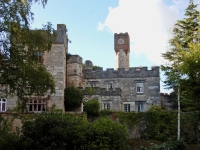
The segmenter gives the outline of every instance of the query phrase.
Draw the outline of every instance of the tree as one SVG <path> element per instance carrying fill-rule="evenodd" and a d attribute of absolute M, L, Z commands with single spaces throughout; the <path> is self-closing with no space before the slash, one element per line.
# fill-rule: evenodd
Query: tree
<path fill-rule="evenodd" d="M 193 68 L 190 68 L 190 72 L 186 72 L 183 68 L 183 64 L 187 66 L 188 65 L 192 66 L 190 64 L 195 62 L 190 62 L 186 61 L 185 54 L 190 54 L 191 52 L 191 48 L 190 43 L 197 44 L 199 40 L 200 35 L 198 31 L 199 29 L 199 13 L 196 9 L 197 5 L 193 4 L 193 0 L 190 0 L 190 2 L 185 12 L 185 18 L 182 20 L 178 20 L 174 27 L 173 32 L 173 36 L 171 40 L 169 42 L 171 47 L 170 48 L 167 52 L 162 54 L 162 55 L 168 62 L 168 64 L 160 66 L 162 67 L 160 68 L 164 71 L 167 78 L 164 82 L 167 88 L 172 88 L 176 91 L 178 91 L 178 87 L 179 87 L 181 95 L 181 102 L 184 101 L 186 105 L 192 106 L 194 95 L 189 94 L 187 94 L 192 92 L 193 91 L 197 91 L 194 89 L 199 88 L 199 86 L 197 81 L 198 77 L 194 74 Z M 185 107 L 187 110 L 187 106 Z M 184 103 L 180 104 L 183 105 Z"/>
<path fill-rule="evenodd" d="M 43 29 L 39 29 L 31 30 L 30 24 L 33 20 L 33 14 L 31 11 L 31 6 L 34 2 L 37 3 L 42 3 L 43 7 L 47 4 L 47 0 L 2 0 L 0 3 L 0 33 L 1 37 L 0 42 L 1 47 L 0 48 L 0 74 L 0 84 L 5 87 L 3 92 L 7 94 L 3 95 L 5 96 L 13 94 L 17 95 L 19 100 L 23 100 L 25 96 L 33 96 L 31 95 L 39 96 L 43 96 L 49 90 L 52 94 L 55 89 L 55 84 L 52 75 L 47 71 L 42 63 L 42 53 L 51 49 L 51 46 L 55 39 L 56 35 L 51 23 L 47 23 L 47 25 L 43 25 Z"/>
<path fill-rule="evenodd" d="M 180 66 L 184 61 L 182 56 L 180 55 L 181 51 L 183 51 L 187 53 L 190 53 L 189 43 L 197 43 L 199 40 L 199 35 L 198 31 L 199 27 L 199 13 L 196 9 L 197 5 L 194 5 L 193 0 L 190 0 L 190 2 L 185 12 L 185 18 L 182 20 L 177 21 L 177 22 L 174 27 L 173 32 L 173 37 L 170 41 L 171 46 L 170 50 L 163 54 L 163 57 L 171 63 L 160 68 L 164 71 L 165 71 L 165 75 L 167 76 L 167 80 L 164 82 L 169 88 L 173 88 L 178 91 L 177 92 L 178 110 L 178 133 L 177 138 L 179 141 L 180 137 L 180 95 L 186 98 L 184 94 L 191 89 L 188 89 L 189 88 L 184 85 L 190 84 L 194 81 L 190 75 L 191 74 L 187 74 L 181 70 Z M 191 102 L 190 100 L 194 97 L 188 97 L 189 101 L 186 99 L 187 102 Z M 196 85 L 192 88 L 196 89 L 195 88 L 200 85 Z"/>

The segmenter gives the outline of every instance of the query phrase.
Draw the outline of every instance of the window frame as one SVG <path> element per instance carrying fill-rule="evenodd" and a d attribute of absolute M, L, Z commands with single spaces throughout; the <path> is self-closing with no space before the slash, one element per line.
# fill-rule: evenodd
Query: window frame
<path fill-rule="evenodd" d="M 145 108 L 145 101 L 137 101 L 136 100 L 135 105 L 137 108 L 137 112 L 144 112 L 145 110 L 144 106 Z"/>
<path fill-rule="evenodd" d="M 103 103 L 103 109 L 106 110 L 111 110 L 111 104 L 109 103 L 105 103 L 107 102 Z"/>
<path fill-rule="evenodd" d="M 47 99 L 43 99 L 31 98 L 33 99 L 28 99 L 27 102 L 27 108 L 28 112 L 38 112 L 38 113 L 42 112 L 46 112 L 47 110 Z"/>
<path fill-rule="evenodd" d="M 136 93 L 141 94 L 145 93 L 144 92 L 144 83 L 136 83 Z M 138 90 L 139 87 L 139 92 Z"/>
<path fill-rule="evenodd" d="M 130 108 L 131 104 L 123 104 L 124 110 L 123 108 L 124 112 L 130 112 Z"/>
<path fill-rule="evenodd" d="M 3 98 L 0 98 L 0 112 L 6 112 L 7 110 L 7 99 Z"/>

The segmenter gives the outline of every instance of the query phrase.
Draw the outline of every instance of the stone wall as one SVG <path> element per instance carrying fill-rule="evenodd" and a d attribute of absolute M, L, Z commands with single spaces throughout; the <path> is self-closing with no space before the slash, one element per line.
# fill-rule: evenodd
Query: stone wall
<path fill-rule="evenodd" d="M 54 77 L 56 93 L 50 95 L 49 106 L 49 107 L 55 104 L 58 109 L 60 109 L 64 110 L 64 91 L 66 84 L 66 61 L 67 43 L 66 26 L 62 24 L 58 24 L 57 27 L 57 41 L 52 46 L 51 51 L 47 52 L 45 52 L 44 57 L 44 64 L 46 68 L 53 76 Z"/>

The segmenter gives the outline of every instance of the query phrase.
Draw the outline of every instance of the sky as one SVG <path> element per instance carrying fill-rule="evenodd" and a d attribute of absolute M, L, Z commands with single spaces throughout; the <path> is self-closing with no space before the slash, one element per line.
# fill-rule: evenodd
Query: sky
<path fill-rule="evenodd" d="M 31 7 L 34 14 L 34 20 L 31 25 L 33 29 L 36 28 L 41 28 L 43 24 L 50 22 L 55 26 L 53 26 L 56 30 L 58 24 L 65 24 L 68 31 L 68 37 L 71 43 L 69 43 L 68 52 L 71 54 L 79 54 L 83 59 L 83 63 L 87 60 L 91 60 L 94 65 L 103 67 L 104 70 L 115 67 L 114 35 L 114 33 L 121 33 L 128 32 L 130 37 L 130 67 L 147 66 L 150 70 L 152 66 L 159 66 L 167 62 L 162 58 L 161 54 L 165 52 L 170 48 L 168 42 L 172 34 L 173 26 L 176 22 L 184 17 L 185 8 L 189 5 L 189 0 L 49 0 L 44 9 L 41 4 L 35 4 Z M 172 91 L 164 89 L 162 81 L 165 79 L 162 71 L 160 75 L 161 79 L 161 92 L 168 93 Z M 194 4 L 200 4 L 200 0 L 194 0 Z"/>

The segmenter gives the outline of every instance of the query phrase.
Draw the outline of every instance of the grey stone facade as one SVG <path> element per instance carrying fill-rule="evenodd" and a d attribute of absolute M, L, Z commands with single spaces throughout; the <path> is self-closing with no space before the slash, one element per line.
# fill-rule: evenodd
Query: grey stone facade
<path fill-rule="evenodd" d="M 105 109 L 109 109 L 117 111 L 145 111 L 149 109 L 152 105 L 156 105 L 160 106 L 160 86 L 159 67 L 154 67 L 153 66 L 151 70 L 147 70 L 147 67 L 135 67 L 131 68 L 127 71 L 123 68 L 119 68 L 118 70 L 110 69 L 105 70 L 107 71 L 100 70 L 94 71 L 91 69 L 84 69 L 84 77 L 85 87 L 92 87 L 94 90 L 94 95 L 88 95 L 85 89 L 84 93 L 85 95 L 83 100 L 92 99 L 97 99 L 101 105 L 101 109 Z M 107 103 L 110 106 L 107 108 Z"/>
<path fill-rule="evenodd" d="M 135 112 L 148 110 L 152 105 L 161 105 L 160 100 L 160 79 L 159 66 L 153 66 L 149 71 L 147 67 L 129 67 L 130 40 L 128 33 L 122 33 L 118 34 L 114 33 L 114 47 L 116 54 L 116 62 L 115 69 L 111 68 L 104 71 L 101 67 L 95 70 L 92 69 L 93 65 L 92 61 L 88 60 L 85 63 L 85 69 L 79 70 L 76 69 L 81 69 L 82 62 L 82 58 L 76 55 L 72 56 L 68 62 L 69 66 L 68 68 L 69 72 L 67 77 L 70 79 L 69 83 L 78 87 L 83 88 L 84 97 L 83 102 L 92 99 L 96 99 L 100 104 L 100 110 L 107 109 L 118 111 L 124 111 L 128 112 L 135 111 Z M 87 92 L 87 88 L 93 88 L 93 94 Z"/>
<path fill-rule="evenodd" d="M 145 67 L 129 67 L 129 60 L 130 46 L 129 37 L 128 33 L 122 33 L 114 35 L 114 45 L 117 58 L 116 59 L 116 68 L 104 70 L 101 68 L 94 70 L 92 68 L 93 66 L 92 61 L 89 60 L 85 62 L 85 68 L 83 68 L 83 64 L 82 59 L 79 55 L 72 55 L 68 61 L 66 59 L 66 54 L 68 51 L 67 30 L 65 25 L 59 24 L 57 27 L 57 38 L 56 42 L 52 46 L 51 51 L 43 53 L 44 64 L 48 71 L 53 75 L 56 86 L 56 94 L 51 94 L 47 93 L 45 97 L 43 97 L 47 99 L 47 107 L 50 107 L 55 104 L 57 108 L 64 110 L 64 90 L 66 86 L 70 86 L 72 85 L 76 87 L 82 88 L 84 95 L 83 101 L 94 99 L 99 101 L 101 110 L 108 109 L 118 111 L 145 111 L 149 109 L 152 105 L 156 105 L 160 106 L 160 85 L 159 66 L 153 67 L 149 70 Z M 15 107 L 17 99 L 16 97 L 12 97 L 7 99 L 7 108 L 11 109 Z M 93 94 L 90 95 L 87 90 L 87 88 L 93 88 Z M 77 111 L 83 111 L 83 105 L 76 110 Z"/>

